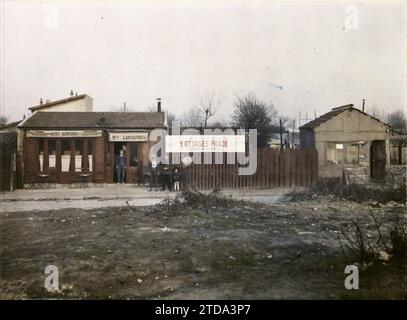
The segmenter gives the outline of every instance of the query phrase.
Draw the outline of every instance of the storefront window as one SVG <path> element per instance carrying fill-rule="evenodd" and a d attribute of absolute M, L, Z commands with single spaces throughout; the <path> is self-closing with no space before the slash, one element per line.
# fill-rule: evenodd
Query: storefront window
<path fill-rule="evenodd" d="M 359 149 L 358 145 L 353 144 L 349 143 L 327 143 L 326 154 L 326 160 L 327 164 L 359 164 Z"/>
<path fill-rule="evenodd" d="M 130 146 L 130 166 L 133 167 L 137 167 L 138 165 L 137 153 L 138 145 L 137 143 L 131 143 Z"/>
<path fill-rule="evenodd" d="M 44 171 L 44 141 L 45 140 L 41 139 L 39 141 L 39 171 L 42 172 Z"/>
<path fill-rule="evenodd" d="M 55 168 L 56 166 L 56 141 L 54 140 L 48 140 L 48 157 L 49 161 L 48 162 L 48 166 L 51 168 Z"/>
<path fill-rule="evenodd" d="M 75 140 L 75 171 L 77 172 L 81 172 L 82 170 L 82 164 L 83 146 L 83 141 L 81 140 Z"/>
<path fill-rule="evenodd" d="M 64 172 L 69 172 L 70 168 L 70 160 L 71 148 L 71 144 L 70 140 L 62 140 L 61 147 L 61 171 Z"/>
<path fill-rule="evenodd" d="M 88 139 L 87 141 L 87 145 L 88 163 L 88 171 L 92 172 L 93 170 L 93 141 L 92 139 Z"/>

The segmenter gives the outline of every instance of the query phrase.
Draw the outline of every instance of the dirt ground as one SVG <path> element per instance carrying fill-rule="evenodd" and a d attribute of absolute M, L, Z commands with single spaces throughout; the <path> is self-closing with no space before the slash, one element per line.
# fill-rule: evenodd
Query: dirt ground
<path fill-rule="evenodd" d="M 369 221 L 371 211 L 379 215 L 401 212 L 407 219 L 405 206 L 393 204 L 374 207 L 349 201 L 325 198 L 273 204 L 238 202 L 229 207 L 211 207 L 173 212 L 165 212 L 156 206 L 140 207 L 125 206 L 112 208 L 82 209 L 67 208 L 47 211 L 15 212 L 0 213 L 0 299 L 53 298 L 96 299 L 102 298 L 123 299 L 356 299 L 384 298 L 389 299 L 407 299 L 407 261 L 401 261 L 397 263 L 383 262 L 361 271 L 359 290 L 346 290 L 344 286 L 345 266 L 352 263 L 344 258 L 337 238 L 340 223 L 357 216 L 363 221 Z M 50 264 L 58 266 L 60 278 L 60 293 L 49 293 L 44 289 L 45 267 Z"/>

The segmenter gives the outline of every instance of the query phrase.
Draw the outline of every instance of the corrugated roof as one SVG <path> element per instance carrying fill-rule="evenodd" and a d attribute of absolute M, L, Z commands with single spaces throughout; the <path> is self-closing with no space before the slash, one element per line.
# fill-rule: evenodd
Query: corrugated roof
<path fill-rule="evenodd" d="M 82 99 L 86 97 L 86 94 L 80 94 L 82 95 L 73 96 L 66 98 L 41 104 L 33 107 L 29 108 L 29 110 L 34 111 L 52 106 L 63 103 L 65 103 L 76 100 Z"/>
<path fill-rule="evenodd" d="M 66 129 L 75 128 L 163 128 L 165 125 L 165 116 L 164 112 L 80 112 L 37 112 L 20 125 L 23 128 L 28 128 L 51 129 L 62 128 Z"/>

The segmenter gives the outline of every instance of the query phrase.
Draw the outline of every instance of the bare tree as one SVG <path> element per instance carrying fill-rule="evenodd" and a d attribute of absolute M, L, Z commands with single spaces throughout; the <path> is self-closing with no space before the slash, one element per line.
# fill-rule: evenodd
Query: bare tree
<path fill-rule="evenodd" d="M 252 93 L 242 97 L 236 96 L 235 109 L 232 118 L 236 123 L 239 126 L 246 129 L 257 129 L 258 137 L 258 147 L 263 147 L 267 146 L 271 134 L 273 130 L 273 123 L 277 118 L 277 112 L 271 103 L 268 103 L 260 100 Z"/>
<path fill-rule="evenodd" d="M 384 122 L 386 122 L 386 115 L 385 110 L 382 109 L 375 106 L 372 106 L 371 111 L 372 116 Z"/>
<path fill-rule="evenodd" d="M 215 92 L 210 92 L 212 93 L 205 92 L 197 97 L 199 107 L 200 107 L 203 113 L 204 126 L 207 127 L 209 119 L 214 116 L 221 103 L 221 99 L 219 95 L 215 94 Z"/>
<path fill-rule="evenodd" d="M 389 113 L 387 117 L 387 121 L 393 128 L 394 129 L 401 132 L 407 132 L 407 120 L 406 115 L 403 110 L 396 110 L 396 111 Z"/>
<path fill-rule="evenodd" d="M 182 126 L 193 127 L 199 127 L 203 125 L 204 119 L 200 110 L 196 108 L 191 108 L 186 111 L 185 111 L 181 117 L 180 121 Z"/>
<path fill-rule="evenodd" d="M 170 126 L 172 122 L 173 121 L 177 119 L 177 118 L 175 114 L 171 112 L 167 112 L 167 121 Z"/>

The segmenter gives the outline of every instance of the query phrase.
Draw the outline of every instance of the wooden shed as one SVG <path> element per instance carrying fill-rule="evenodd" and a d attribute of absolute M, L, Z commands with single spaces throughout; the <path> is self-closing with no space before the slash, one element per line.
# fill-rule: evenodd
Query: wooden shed
<path fill-rule="evenodd" d="M 318 152 L 318 177 L 342 177 L 344 173 L 344 169 L 350 171 L 357 169 L 362 169 L 366 177 L 379 180 L 384 177 L 390 165 L 389 144 L 391 126 L 354 107 L 352 104 L 331 109 L 331 111 L 300 127 L 300 148 L 316 148 Z"/>

